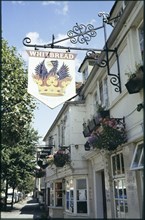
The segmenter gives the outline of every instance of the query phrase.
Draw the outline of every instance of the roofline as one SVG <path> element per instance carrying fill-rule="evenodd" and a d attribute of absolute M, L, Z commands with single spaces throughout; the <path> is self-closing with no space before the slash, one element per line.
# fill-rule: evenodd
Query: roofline
<path fill-rule="evenodd" d="M 118 1 L 119 0 L 116 0 L 111 9 L 109 14 L 111 18 L 111 16 L 115 8 Z"/>

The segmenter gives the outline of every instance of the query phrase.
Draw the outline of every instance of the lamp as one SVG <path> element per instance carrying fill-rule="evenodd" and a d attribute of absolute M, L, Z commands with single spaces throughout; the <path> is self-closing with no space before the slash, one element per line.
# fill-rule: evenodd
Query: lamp
<path fill-rule="evenodd" d="M 90 146 L 89 142 L 87 141 L 84 146 L 85 150 L 85 151 L 89 151 L 91 147 Z"/>

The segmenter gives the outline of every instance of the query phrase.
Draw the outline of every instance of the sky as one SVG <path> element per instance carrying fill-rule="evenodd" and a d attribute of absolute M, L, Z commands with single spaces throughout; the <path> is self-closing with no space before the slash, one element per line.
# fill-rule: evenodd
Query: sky
<path fill-rule="evenodd" d="M 2 37 L 8 41 L 9 46 L 13 46 L 17 48 L 18 53 L 21 54 L 27 66 L 28 64 L 28 56 L 26 50 L 30 49 L 32 50 L 35 48 L 29 48 L 23 45 L 23 39 L 26 37 L 30 37 L 33 44 L 38 44 L 42 45 L 50 43 L 52 39 L 52 35 L 55 35 L 55 40 L 59 40 L 67 37 L 67 31 L 72 30 L 76 23 L 85 25 L 92 24 L 95 28 L 102 26 L 102 18 L 98 16 L 98 12 L 105 12 L 109 13 L 115 1 L 2 1 Z M 62 104 L 52 109 L 38 100 L 37 101 L 37 108 L 34 113 L 33 126 L 38 132 L 41 137 L 40 140 L 42 143 L 42 140 L 51 126 L 62 106 Z M 57 45 L 65 46 L 91 48 L 98 49 L 102 49 L 104 45 L 104 40 L 103 29 L 98 29 L 96 37 L 92 38 L 88 45 L 78 43 L 74 45 L 68 41 L 64 41 Z M 86 51 L 76 50 L 77 51 L 70 51 L 77 54 L 75 62 L 75 77 L 76 81 L 82 81 L 82 77 L 78 70 L 86 54 Z M 108 37 L 112 29 L 111 25 L 106 25 Z"/>

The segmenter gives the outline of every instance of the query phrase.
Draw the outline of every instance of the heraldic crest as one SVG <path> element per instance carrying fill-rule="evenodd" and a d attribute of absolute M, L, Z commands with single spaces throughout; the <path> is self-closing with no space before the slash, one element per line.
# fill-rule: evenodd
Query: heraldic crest
<path fill-rule="evenodd" d="M 66 88 L 70 83 L 72 79 L 72 78 L 69 74 L 69 69 L 67 65 L 63 63 L 60 68 L 58 68 L 59 64 L 58 60 L 49 60 L 45 59 L 35 67 L 35 74 L 32 74 L 33 79 L 34 81 L 38 86 L 39 93 L 42 95 L 51 96 L 63 96 L 65 93 Z"/>

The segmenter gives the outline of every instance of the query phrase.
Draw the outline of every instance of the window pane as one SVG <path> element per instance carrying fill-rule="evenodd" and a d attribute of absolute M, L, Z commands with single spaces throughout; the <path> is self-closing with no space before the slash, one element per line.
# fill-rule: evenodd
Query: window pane
<path fill-rule="evenodd" d="M 143 23 L 139 29 L 139 36 L 140 46 L 142 58 L 143 58 L 144 50 L 144 34 Z"/>
<path fill-rule="evenodd" d="M 142 149 L 142 145 L 138 145 L 135 157 L 133 165 L 133 167 L 137 167 L 139 163 L 139 161 L 141 154 Z"/>
<path fill-rule="evenodd" d="M 116 174 L 118 174 L 116 175 L 121 174 L 120 163 L 120 159 L 119 155 L 120 157 L 119 153 L 116 157 L 117 159 L 117 169 Z"/>
<path fill-rule="evenodd" d="M 144 149 L 143 148 L 144 146 L 142 142 L 141 144 L 139 144 L 136 146 L 132 160 L 131 167 L 131 169 L 140 169 L 144 167 Z"/>
<path fill-rule="evenodd" d="M 77 189 L 86 189 L 86 179 L 78 179 L 77 182 Z"/>
<path fill-rule="evenodd" d="M 100 94 L 100 99 L 102 105 L 103 103 L 103 86 L 101 81 L 99 86 Z"/>
<path fill-rule="evenodd" d="M 82 200 L 80 201 L 85 200 L 87 199 L 87 195 L 86 190 L 77 190 L 77 200 Z"/>
<path fill-rule="evenodd" d="M 59 182 L 55 183 L 55 200 L 56 206 L 62 206 L 62 182 Z"/>
<path fill-rule="evenodd" d="M 127 196 L 126 192 L 126 188 L 125 179 L 118 179 L 114 180 L 114 185 L 115 203 L 116 217 L 119 218 L 124 218 L 126 216 L 125 213 L 128 212 Z"/>
<path fill-rule="evenodd" d="M 62 199 L 60 198 L 61 199 L 57 199 L 56 202 L 56 206 L 62 206 Z"/>
<path fill-rule="evenodd" d="M 112 164 L 113 168 L 112 166 L 113 171 L 113 175 L 115 175 L 116 166 L 115 157 L 114 155 L 112 158 Z"/>
<path fill-rule="evenodd" d="M 116 181 L 114 181 L 114 190 L 115 198 L 118 198 L 119 197 L 118 192 L 119 194 L 118 189 L 118 182 Z"/>
<path fill-rule="evenodd" d="M 66 209 L 70 210 L 69 209 L 69 191 L 67 191 L 66 194 Z"/>
<path fill-rule="evenodd" d="M 142 157 L 140 162 L 140 166 L 144 166 L 144 152 L 143 152 Z M 143 151 L 143 149 L 141 150 Z"/>
<path fill-rule="evenodd" d="M 113 176 L 117 175 L 124 174 L 124 165 L 123 154 L 121 153 L 118 154 L 112 157 L 112 166 Z"/>
<path fill-rule="evenodd" d="M 59 189 L 61 190 L 62 188 L 62 183 L 60 182 L 58 183 L 56 183 L 55 186 L 56 190 Z"/>
<path fill-rule="evenodd" d="M 58 191 L 57 193 L 56 191 L 56 197 L 62 197 L 62 191 Z"/>
<path fill-rule="evenodd" d="M 107 82 L 107 78 L 105 78 L 104 81 L 104 103 L 105 107 L 108 107 L 108 89 Z"/>
<path fill-rule="evenodd" d="M 122 169 L 122 173 L 123 175 L 125 171 L 124 170 L 124 165 L 123 154 L 121 153 L 120 157 L 121 155 L 121 163 Z"/>
<path fill-rule="evenodd" d="M 77 202 L 77 213 L 87 213 L 87 202 L 83 201 L 85 202 Z"/>
<path fill-rule="evenodd" d="M 118 219 L 119 215 L 119 202 L 117 201 L 115 201 L 115 206 L 116 216 Z"/>

